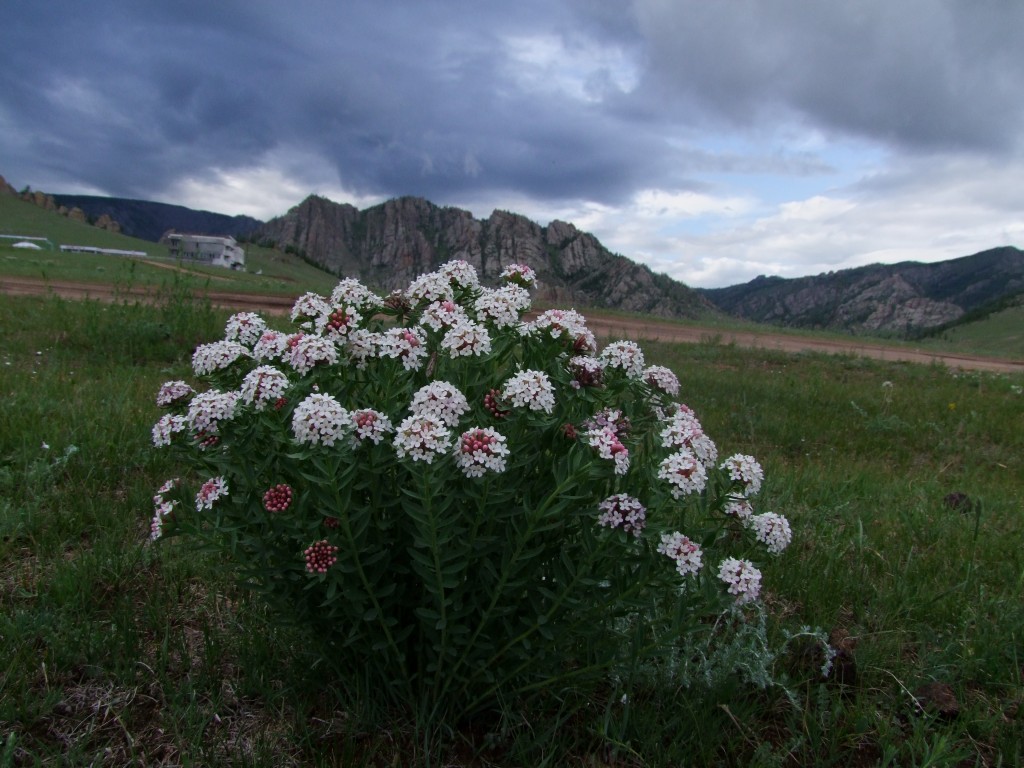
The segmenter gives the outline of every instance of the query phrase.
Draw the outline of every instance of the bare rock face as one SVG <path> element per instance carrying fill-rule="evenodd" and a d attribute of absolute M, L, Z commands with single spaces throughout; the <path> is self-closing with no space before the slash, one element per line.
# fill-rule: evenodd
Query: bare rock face
<path fill-rule="evenodd" d="M 709 310 L 709 303 L 688 287 L 606 250 L 597 239 L 565 222 L 555 221 L 545 228 L 519 214 L 496 210 L 486 220 L 477 220 L 466 210 L 437 206 L 419 197 L 402 197 L 362 211 L 312 195 L 283 216 L 266 223 L 257 236 L 298 252 L 310 261 L 340 275 L 356 277 L 384 292 L 405 287 L 412 279 L 453 259 L 463 259 L 474 267 L 485 284 L 495 285 L 502 270 L 511 263 L 525 263 L 536 270 L 538 277 L 537 301 L 611 307 L 669 317 L 695 317 Z"/>
<path fill-rule="evenodd" d="M 17 195 L 17 193 L 13 186 L 12 186 L 5 180 L 3 176 L 0 176 L 0 195 Z"/>
<path fill-rule="evenodd" d="M 74 207 L 67 211 L 67 217 L 72 220 L 82 223 L 87 223 L 87 219 L 85 213 L 80 208 Z"/>
<path fill-rule="evenodd" d="M 115 221 L 107 214 L 102 214 L 96 221 L 94 225 L 98 228 L 119 234 L 121 230 L 119 223 Z"/>

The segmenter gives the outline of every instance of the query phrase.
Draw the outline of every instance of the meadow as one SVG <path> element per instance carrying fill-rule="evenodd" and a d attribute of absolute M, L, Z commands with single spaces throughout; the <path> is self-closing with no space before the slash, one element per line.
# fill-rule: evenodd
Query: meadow
<path fill-rule="evenodd" d="M 148 540 L 153 490 L 175 470 L 151 442 L 155 392 L 163 381 L 189 377 L 192 347 L 221 337 L 228 313 L 212 308 L 181 282 L 163 285 L 154 305 L 5 297 L 0 306 L 0 580 L 0 766 L 43 765 L 392 765 L 597 766 L 1020 765 L 1024 742 L 1024 551 L 1024 379 L 856 358 L 742 349 L 708 340 L 695 345 L 644 344 L 649 362 L 670 366 L 682 382 L 681 400 L 693 407 L 716 442 L 757 456 L 766 470 L 765 507 L 789 516 L 795 541 L 783 555 L 765 564 L 765 616 L 722 632 L 719 663 L 701 668 L 687 684 L 656 686 L 627 700 L 576 697 L 571 690 L 458 731 L 444 754 L 421 754 L 401 714 L 367 710 L 339 696 L 343 685 L 325 678 L 298 636 L 271 623 L 261 604 L 236 586 L 221 560 L 170 540 L 153 547 Z M 812 636 L 827 636 L 838 653 L 828 678 L 821 675 L 823 654 Z"/>

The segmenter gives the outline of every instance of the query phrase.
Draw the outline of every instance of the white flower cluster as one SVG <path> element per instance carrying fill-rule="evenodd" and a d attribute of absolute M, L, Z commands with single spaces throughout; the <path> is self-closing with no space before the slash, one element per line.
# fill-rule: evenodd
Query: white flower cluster
<path fill-rule="evenodd" d="M 229 367 L 240 358 L 251 356 L 247 348 L 238 342 L 225 340 L 199 345 L 193 353 L 192 362 L 193 371 L 198 376 L 208 375 L 216 371 L 225 369 Z"/>
<path fill-rule="evenodd" d="M 599 525 L 611 528 L 621 527 L 625 532 L 639 535 L 646 525 L 646 508 L 638 499 L 627 494 L 621 493 L 609 497 L 600 503 L 598 507 L 601 513 L 597 521 Z"/>
<path fill-rule="evenodd" d="M 461 416 L 470 410 L 468 402 L 464 394 L 453 385 L 443 381 L 434 381 L 418 390 L 413 396 L 410 406 L 410 411 L 413 416 L 429 416 L 434 417 L 448 427 L 454 427 Z"/>
<path fill-rule="evenodd" d="M 452 327 L 444 337 L 440 345 L 452 358 L 485 355 L 491 353 L 491 337 L 485 326 L 467 320 Z"/>
<path fill-rule="evenodd" d="M 761 467 L 754 457 L 741 454 L 736 454 L 724 460 L 720 468 L 727 471 L 732 481 L 740 483 L 743 487 L 742 493 L 747 496 L 756 495 L 760 490 L 764 475 Z"/>
<path fill-rule="evenodd" d="M 450 278 L 438 271 L 421 275 L 413 281 L 405 291 L 406 298 L 414 304 L 422 301 L 429 302 L 455 299 Z"/>
<path fill-rule="evenodd" d="M 690 409 L 682 405 L 677 411 L 665 420 L 665 425 L 660 433 L 661 443 L 663 447 L 686 449 L 696 456 L 705 467 L 712 467 L 717 459 L 718 453 L 716 445 L 704 432 L 699 421 Z"/>
<path fill-rule="evenodd" d="M 454 260 L 446 263 L 439 267 L 437 271 L 453 285 L 464 288 L 475 288 L 479 286 L 479 280 L 478 275 L 474 267 L 465 260 Z"/>
<path fill-rule="evenodd" d="M 485 322 L 490 322 L 500 329 L 514 326 L 518 324 L 521 313 L 529 309 L 531 305 L 530 293 L 520 285 L 510 284 L 498 289 L 484 289 L 474 304 L 474 310 L 478 319 Z"/>
<path fill-rule="evenodd" d="M 399 458 L 409 457 L 414 461 L 424 461 L 429 464 L 437 457 L 448 452 L 451 446 L 451 433 L 439 417 L 428 414 L 414 414 L 403 420 L 398 427 L 393 444 Z"/>
<path fill-rule="evenodd" d="M 278 360 L 287 360 L 287 353 L 290 349 L 290 342 L 294 337 L 288 334 L 272 330 L 267 330 L 262 334 L 253 347 L 252 354 L 257 361 Z"/>
<path fill-rule="evenodd" d="M 643 379 L 652 387 L 672 397 L 678 396 L 680 389 L 680 383 L 677 376 L 667 367 L 656 365 L 652 365 L 643 370 Z"/>
<path fill-rule="evenodd" d="M 434 331 L 440 331 L 469 321 L 469 317 L 462 307 L 448 299 L 431 302 L 423 311 L 420 317 L 419 324 L 429 328 Z"/>
<path fill-rule="evenodd" d="M 201 487 L 195 498 L 197 510 L 212 509 L 214 502 L 228 495 L 229 490 L 226 481 L 224 477 L 220 476 L 207 480 Z"/>
<path fill-rule="evenodd" d="M 262 317 L 255 313 L 249 312 L 243 312 L 232 315 L 228 320 L 225 329 L 225 339 L 231 341 L 237 341 L 249 348 L 253 347 L 259 340 L 268 327 Z"/>
<path fill-rule="evenodd" d="M 255 410 L 262 411 L 268 403 L 274 403 L 283 396 L 289 385 L 286 375 L 272 366 L 264 365 L 256 368 L 250 372 L 244 377 L 239 392 L 242 401 L 255 406 Z"/>
<path fill-rule="evenodd" d="M 622 369 L 628 377 L 638 379 L 643 376 L 645 362 L 643 352 L 635 342 L 629 341 L 617 341 L 608 345 L 601 351 L 600 359 L 605 365 L 606 369 Z"/>
<path fill-rule="evenodd" d="M 345 345 L 345 352 L 349 359 L 358 369 L 362 370 L 366 368 L 370 359 L 377 355 L 381 345 L 381 335 L 365 329 L 356 329 L 348 335 Z"/>
<path fill-rule="evenodd" d="M 173 438 L 173 435 L 183 431 L 187 425 L 187 421 L 185 417 L 177 415 L 164 414 L 156 423 L 152 429 L 152 439 L 154 447 L 161 447 L 170 445 Z"/>
<path fill-rule="evenodd" d="M 456 463 L 466 477 L 480 477 L 488 471 L 499 473 L 504 472 L 506 465 L 505 457 L 509 455 L 506 438 L 492 428 L 481 428 L 477 427 L 462 433 L 459 441 L 454 448 Z"/>
<path fill-rule="evenodd" d="M 179 380 L 164 383 L 160 388 L 156 397 L 156 404 L 161 407 L 169 407 L 185 401 L 193 395 L 195 391 L 192 387 L 185 382 Z"/>
<path fill-rule="evenodd" d="M 220 423 L 234 418 L 235 410 L 239 397 L 236 392 L 222 392 L 214 390 L 197 394 L 190 402 L 187 417 L 189 427 L 197 436 L 201 434 L 212 435 L 218 434 Z"/>
<path fill-rule="evenodd" d="M 526 288 L 534 286 L 536 282 L 536 273 L 534 269 L 527 265 L 517 263 L 513 263 L 506 266 L 500 274 L 500 278 L 510 283 Z"/>
<path fill-rule="evenodd" d="M 338 359 L 338 349 L 331 339 L 323 336 L 311 334 L 304 334 L 293 338 L 289 341 L 290 351 L 288 362 L 300 375 L 305 375 L 317 365 L 334 365 Z"/>
<path fill-rule="evenodd" d="M 422 330 L 418 328 L 393 328 L 385 332 L 379 341 L 379 351 L 382 356 L 401 360 L 406 370 L 420 370 L 428 354 L 428 350 L 426 344 L 427 340 Z"/>
<path fill-rule="evenodd" d="M 761 572 L 749 561 L 730 557 L 722 561 L 719 568 L 718 576 L 727 586 L 728 592 L 736 597 L 737 604 L 743 604 L 757 599 L 760 593 L 761 579 Z"/>
<path fill-rule="evenodd" d="M 354 427 L 353 439 L 358 442 L 369 440 L 375 444 L 380 444 L 386 434 L 392 432 L 394 428 L 387 416 L 379 411 L 372 409 L 364 409 L 351 412 L 351 421 Z"/>
<path fill-rule="evenodd" d="M 362 315 L 352 306 L 339 306 L 330 308 L 329 313 L 319 316 L 314 322 L 314 327 L 317 333 L 325 336 L 334 341 L 340 341 L 359 325 L 362 321 Z"/>
<path fill-rule="evenodd" d="M 693 453 L 684 449 L 674 453 L 662 460 L 659 466 L 658 478 L 667 481 L 671 486 L 671 495 L 676 499 L 688 494 L 699 493 L 704 490 L 707 480 L 707 471 Z"/>
<path fill-rule="evenodd" d="M 747 523 L 754 532 L 757 539 L 764 544 L 769 553 L 779 554 L 785 550 L 791 542 L 792 537 L 791 529 L 788 520 L 784 517 L 775 513 L 770 512 L 748 517 Z"/>
<path fill-rule="evenodd" d="M 522 326 L 522 333 L 526 335 L 537 333 L 548 333 L 552 339 L 561 339 L 572 343 L 576 352 L 595 353 L 597 348 L 596 340 L 593 334 L 586 326 L 584 316 L 573 310 L 550 309 L 542 313 L 533 321 Z"/>
<path fill-rule="evenodd" d="M 675 561 L 677 571 L 682 576 L 697 574 L 703 565 L 703 553 L 699 546 L 682 533 L 677 532 L 662 534 L 660 543 L 657 548 L 658 552 L 667 556 Z"/>
<path fill-rule="evenodd" d="M 296 442 L 304 444 L 332 446 L 351 426 L 350 413 L 339 404 L 337 400 L 329 394 L 313 393 L 306 397 L 296 408 L 293 414 L 292 429 Z"/>
<path fill-rule="evenodd" d="M 330 304 L 335 305 L 350 306 L 361 312 L 373 312 L 383 307 L 383 300 L 376 294 L 364 286 L 359 280 L 352 278 L 344 278 L 336 285 L 330 296 Z"/>
<path fill-rule="evenodd" d="M 749 500 L 742 496 L 733 496 L 728 498 L 723 508 L 723 513 L 728 516 L 743 520 L 750 518 L 753 514 L 753 508 Z"/>
<path fill-rule="evenodd" d="M 620 441 L 618 434 L 612 426 L 596 426 L 584 433 L 589 446 L 597 450 L 599 456 L 604 459 L 613 461 L 615 465 L 615 473 L 619 475 L 625 475 L 628 470 L 630 461 L 628 448 Z"/>
<path fill-rule="evenodd" d="M 165 519 L 172 516 L 178 504 L 178 500 L 166 499 L 165 495 L 178 487 L 180 483 L 178 477 L 165 482 L 157 491 L 153 498 L 154 512 L 150 526 L 150 541 L 156 541 L 162 534 Z"/>
<path fill-rule="evenodd" d="M 526 370 L 515 374 L 506 381 L 501 390 L 501 397 L 515 407 L 524 407 L 534 411 L 543 411 L 550 414 L 555 406 L 554 388 L 547 374 L 541 371 L 531 370 Z"/>
<path fill-rule="evenodd" d="M 312 330 L 317 320 L 323 316 L 330 314 L 332 305 L 323 297 L 313 292 L 307 292 L 296 300 L 290 314 L 290 318 L 293 323 L 298 323 L 308 330 Z"/>

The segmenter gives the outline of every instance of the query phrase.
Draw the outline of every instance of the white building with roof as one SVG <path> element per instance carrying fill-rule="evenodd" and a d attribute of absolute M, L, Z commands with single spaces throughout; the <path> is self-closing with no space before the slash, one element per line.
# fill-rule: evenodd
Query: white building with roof
<path fill-rule="evenodd" d="M 245 253 L 232 236 L 214 236 L 174 233 L 170 233 L 164 236 L 169 248 L 169 256 L 174 259 L 195 261 L 206 264 L 234 269 L 243 269 L 245 265 Z"/>

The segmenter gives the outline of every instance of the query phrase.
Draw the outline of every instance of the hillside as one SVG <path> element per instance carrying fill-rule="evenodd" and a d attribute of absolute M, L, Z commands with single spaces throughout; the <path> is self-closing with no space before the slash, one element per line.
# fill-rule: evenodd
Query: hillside
<path fill-rule="evenodd" d="M 122 233 L 145 240 L 156 242 L 170 229 L 185 233 L 219 235 L 229 235 L 242 239 L 260 227 L 262 221 L 246 216 L 233 216 L 205 211 L 199 211 L 176 205 L 147 201 L 91 196 L 53 194 L 55 204 L 70 208 L 78 208 L 84 212 L 89 221 L 94 221 L 105 215 L 119 224 Z"/>
<path fill-rule="evenodd" d="M 464 259 L 475 267 L 485 282 L 493 283 L 507 263 L 524 262 L 537 270 L 539 283 L 537 298 L 542 301 L 617 309 L 665 317 L 698 317 L 714 311 L 709 302 L 693 289 L 607 250 L 596 238 L 565 222 L 553 221 L 545 228 L 514 212 L 495 211 L 487 219 L 477 220 L 467 210 L 438 206 L 420 198 L 403 197 L 363 210 L 312 195 L 284 215 L 267 222 L 256 234 L 265 242 L 297 250 L 310 261 L 338 274 L 352 275 L 381 290 L 392 290 L 408 284 L 413 278 L 451 259 Z"/>
<path fill-rule="evenodd" d="M 1001 247 L 956 259 L 930 264 L 907 262 L 889 265 L 873 265 L 803 278 L 760 277 L 745 284 L 718 289 L 705 289 L 700 292 L 725 313 L 755 322 L 802 328 L 842 330 L 858 333 L 916 335 L 925 329 L 949 326 L 975 310 L 1024 292 L 1024 252 L 1012 247 Z"/>

